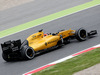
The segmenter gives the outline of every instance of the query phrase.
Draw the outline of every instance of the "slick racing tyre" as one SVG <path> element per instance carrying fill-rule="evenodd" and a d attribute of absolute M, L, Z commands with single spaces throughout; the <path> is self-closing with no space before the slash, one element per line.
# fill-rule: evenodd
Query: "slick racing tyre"
<path fill-rule="evenodd" d="M 9 62 L 13 60 L 7 55 L 9 54 L 2 53 L 2 57 L 5 61 Z"/>
<path fill-rule="evenodd" d="M 21 51 L 21 55 L 23 59 L 27 59 L 30 60 L 34 58 L 35 54 L 34 50 L 32 49 L 34 48 L 29 47 L 26 45 L 22 47 Z"/>
<path fill-rule="evenodd" d="M 87 36 L 87 31 L 83 28 L 81 28 L 77 30 L 76 29 L 75 36 L 78 41 L 85 41 L 86 40 L 88 35 Z"/>

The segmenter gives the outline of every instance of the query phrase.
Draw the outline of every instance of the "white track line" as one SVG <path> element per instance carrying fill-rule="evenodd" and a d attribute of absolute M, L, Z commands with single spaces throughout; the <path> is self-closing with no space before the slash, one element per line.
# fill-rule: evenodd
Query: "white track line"
<path fill-rule="evenodd" d="M 33 73 L 35 73 L 37 72 L 40 71 L 46 68 L 42 68 L 46 66 L 50 67 L 50 66 L 56 65 L 57 63 L 60 63 L 64 61 L 70 59 L 76 56 L 81 54 L 80 53 L 82 54 L 83 53 L 87 52 L 99 47 L 100 47 L 100 44 L 97 45 L 86 49 L 88 49 L 83 50 L 58 60 L 56 60 L 57 61 L 52 62 L 36 69 L 30 71 L 22 75 L 31 75 L 33 71 Z M 50 66 L 47 65 L 50 65 Z M 75 54 L 77 54 L 75 55 Z M 47 68 L 47 67 L 46 67 Z"/>

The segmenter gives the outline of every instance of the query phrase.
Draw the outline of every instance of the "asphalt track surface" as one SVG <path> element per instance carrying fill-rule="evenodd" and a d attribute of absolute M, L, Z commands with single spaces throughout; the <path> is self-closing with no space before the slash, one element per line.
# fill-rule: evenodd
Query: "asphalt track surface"
<path fill-rule="evenodd" d="M 74 0 L 76 1 L 70 0 L 58 0 L 60 1 L 56 0 L 35 0 L 29 3 L 25 4 L 12 8 L 9 9 L 4 11 L 0 11 L 0 31 L 5 30 L 3 29 L 7 29 L 11 27 L 12 27 L 28 22 L 39 18 L 42 17 L 58 12 L 62 10 L 63 10 L 79 5 L 83 4 L 87 2 L 91 1 L 93 0 L 76 0 L 78 1 Z"/>
<path fill-rule="evenodd" d="M 0 75 L 20 75 L 26 72 L 39 67 L 54 61 L 64 57 L 72 54 L 82 50 L 98 44 L 100 44 L 100 16 L 99 17 L 100 13 L 100 5 L 77 13 L 67 16 L 64 17 L 50 22 L 44 24 L 36 27 L 31 28 L 27 30 L 23 31 L 19 33 L 14 34 L 10 36 L 8 36 L 4 38 L 0 39 L 0 43 L 8 40 L 12 39 L 12 40 L 21 38 L 22 40 L 22 41 L 27 37 L 33 33 L 37 32 L 40 29 L 44 29 L 44 32 L 57 32 L 59 30 L 63 29 L 67 29 L 71 28 L 73 29 L 77 29 L 81 27 L 83 27 L 87 29 L 89 31 L 93 29 L 96 29 L 98 31 L 98 35 L 96 37 L 86 40 L 88 41 L 78 42 L 77 40 L 73 40 L 72 43 L 69 44 L 64 46 L 60 49 L 55 50 L 38 56 L 33 59 L 34 60 L 24 61 L 10 62 L 6 62 L 3 60 L 1 55 L 0 56 Z M 0 55 L 2 52 L 0 49 L 0 51 Z"/>

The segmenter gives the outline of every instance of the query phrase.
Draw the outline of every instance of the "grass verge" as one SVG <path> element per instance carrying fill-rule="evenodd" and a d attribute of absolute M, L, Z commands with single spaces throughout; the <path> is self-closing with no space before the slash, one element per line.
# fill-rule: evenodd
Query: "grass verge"
<path fill-rule="evenodd" d="M 61 63 L 55 65 L 47 68 L 41 71 L 31 75 L 73 75 L 74 73 L 82 70 L 90 67 L 96 64 L 100 63 L 100 48 L 96 48 L 98 49 L 95 49 L 86 53 L 84 53 L 80 55 L 70 59 Z"/>

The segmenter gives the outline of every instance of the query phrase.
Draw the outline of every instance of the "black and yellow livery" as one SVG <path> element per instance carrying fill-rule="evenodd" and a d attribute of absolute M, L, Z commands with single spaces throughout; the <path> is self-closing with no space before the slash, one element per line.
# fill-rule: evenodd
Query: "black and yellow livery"
<path fill-rule="evenodd" d="M 36 33 L 31 35 L 22 43 L 21 44 L 21 40 L 11 41 L 12 40 L 8 41 L 7 41 L 2 44 L 1 43 L 2 52 L 3 50 L 2 55 L 2 56 L 5 61 L 10 61 L 18 58 L 27 59 L 33 59 L 36 54 L 39 53 L 44 52 L 42 51 L 47 51 L 49 48 L 49 50 L 53 48 L 57 48 L 63 46 L 64 44 L 68 44 L 69 43 L 71 39 L 77 39 L 79 41 L 85 41 L 89 36 L 97 34 L 97 31 L 95 30 L 88 32 L 83 28 L 81 28 L 77 30 L 68 29 L 70 30 L 60 30 L 59 32 L 55 33 L 49 33 L 45 35 L 44 34 L 43 30 L 40 30 Z"/>

